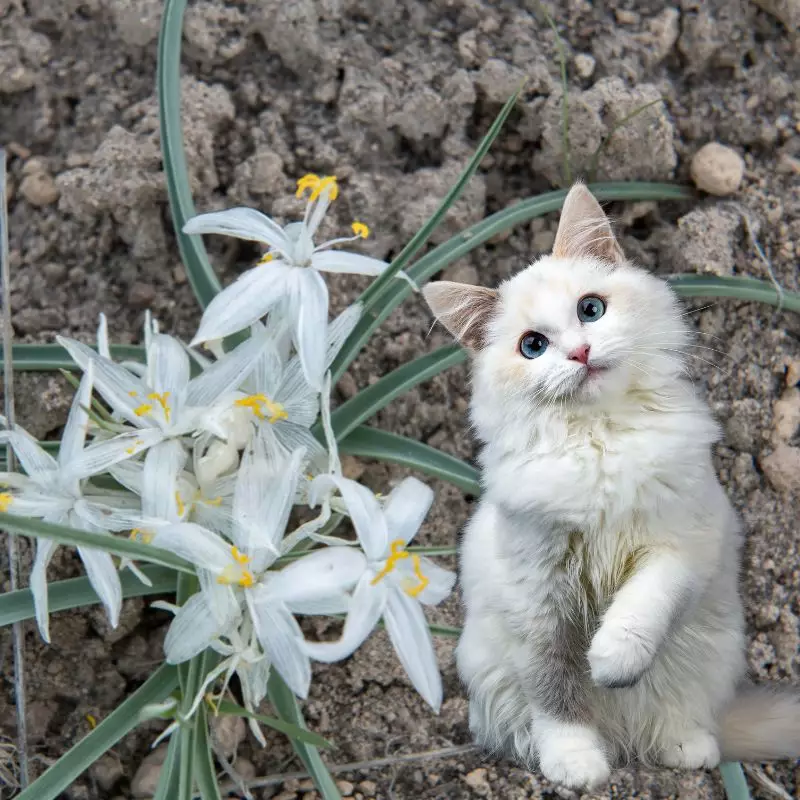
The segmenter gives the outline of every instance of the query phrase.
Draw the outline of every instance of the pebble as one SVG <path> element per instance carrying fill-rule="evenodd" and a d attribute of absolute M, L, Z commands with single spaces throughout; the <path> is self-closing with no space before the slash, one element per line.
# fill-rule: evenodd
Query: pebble
<path fill-rule="evenodd" d="M 353 784 L 345 780 L 341 780 L 336 782 L 337 787 L 342 795 L 352 795 L 354 790 Z"/>
<path fill-rule="evenodd" d="M 777 444 L 781 442 L 790 442 L 800 428 L 800 391 L 793 389 L 785 391 L 779 400 L 774 403 L 773 410 L 773 441 Z"/>
<path fill-rule="evenodd" d="M 156 290 L 152 285 L 137 281 L 130 286 L 128 293 L 128 303 L 135 308 L 146 308 L 153 302 L 156 296 Z"/>
<path fill-rule="evenodd" d="M 596 63 L 595 59 L 591 55 L 580 53 L 575 56 L 574 60 L 574 64 L 576 71 L 581 78 L 587 79 L 592 75 L 595 69 Z"/>
<path fill-rule="evenodd" d="M 211 718 L 210 726 L 213 739 L 227 758 L 231 758 L 236 752 L 239 746 L 246 736 L 246 724 L 242 717 L 234 715 L 220 715 Z M 241 758 L 237 763 L 237 770 L 241 760 Z"/>
<path fill-rule="evenodd" d="M 761 468 L 772 486 L 779 491 L 789 494 L 800 492 L 800 448 L 793 447 L 780 443 L 771 454 L 761 460 Z"/>
<path fill-rule="evenodd" d="M 478 768 L 464 775 L 464 780 L 468 786 L 474 789 L 483 789 L 488 787 L 487 774 L 487 769 L 483 768 Z"/>
<path fill-rule="evenodd" d="M 359 788 L 369 795 L 374 795 L 377 791 L 377 785 L 374 781 L 366 780 L 359 783 Z"/>
<path fill-rule="evenodd" d="M 58 200 L 60 193 L 52 177 L 47 172 L 35 172 L 24 177 L 20 185 L 20 192 L 31 205 L 41 207 L 53 204 Z"/>
<path fill-rule="evenodd" d="M 166 757 L 167 749 L 166 745 L 162 745 L 145 757 L 137 770 L 131 782 L 131 794 L 133 798 L 148 798 L 155 794 L 162 766 Z"/>
<path fill-rule="evenodd" d="M 341 465 L 342 473 L 346 478 L 357 481 L 365 472 L 365 464 L 352 455 L 345 455 L 341 457 Z"/>
<path fill-rule="evenodd" d="M 463 284 L 476 285 L 479 283 L 479 274 L 477 269 L 473 266 L 469 264 L 461 264 L 447 268 L 442 274 L 441 279 Z"/>
<path fill-rule="evenodd" d="M 123 768 L 118 758 L 109 755 L 105 755 L 95 762 L 90 769 L 90 775 L 102 791 L 109 792 L 123 776 Z"/>
<path fill-rule="evenodd" d="M 690 169 L 691 175 L 697 187 L 706 192 L 718 196 L 727 196 L 736 192 L 739 188 L 743 178 L 745 165 L 741 156 L 733 149 L 715 142 L 711 142 L 703 146 L 693 157 Z"/>

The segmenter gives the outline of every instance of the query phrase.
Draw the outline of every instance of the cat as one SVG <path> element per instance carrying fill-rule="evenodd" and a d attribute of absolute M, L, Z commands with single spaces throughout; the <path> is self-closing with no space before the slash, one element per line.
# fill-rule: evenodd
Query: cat
<path fill-rule="evenodd" d="M 436 318 L 473 354 L 471 420 L 481 442 L 482 496 L 466 528 L 459 564 L 466 622 L 456 652 L 457 668 L 469 692 L 469 723 L 476 741 L 488 750 L 509 755 L 552 781 L 576 789 L 593 789 L 608 781 L 611 766 L 630 759 L 677 768 L 711 768 L 723 760 L 761 760 L 800 757 L 800 696 L 788 690 L 758 688 L 747 684 L 743 609 L 738 587 L 742 534 L 738 518 L 716 477 L 710 452 L 721 431 L 686 375 L 684 356 L 691 335 L 677 300 L 667 283 L 627 262 L 601 207 L 584 184 L 575 184 L 565 201 L 552 253 L 494 289 L 441 281 L 428 284 L 423 293 Z"/>

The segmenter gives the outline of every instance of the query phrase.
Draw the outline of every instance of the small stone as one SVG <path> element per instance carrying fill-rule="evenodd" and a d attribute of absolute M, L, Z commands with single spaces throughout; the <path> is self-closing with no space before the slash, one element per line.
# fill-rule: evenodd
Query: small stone
<path fill-rule="evenodd" d="M 469 264 L 460 264 L 447 268 L 442 274 L 441 279 L 463 284 L 476 285 L 479 283 L 479 274 L 477 269 L 473 266 Z"/>
<path fill-rule="evenodd" d="M 726 196 L 735 193 L 739 188 L 743 178 L 745 165 L 742 158 L 735 150 L 715 142 L 711 142 L 703 146 L 695 155 L 692 160 L 690 169 L 691 175 L 697 187 L 706 192 L 718 196 Z"/>
<path fill-rule="evenodd" d="M 365 465 L 355 457 L 351 455 L 345 455 L 341 457 L 341 464 L 342 474 L 347 478 L 356 481 L 365 473 Z"/>
<path fill-rule="evenodd" d="M 800 492 L 800 448 L 780 443 L 771 454 L 761 460 L 762 470 L 773 487 L 779 491 L 787 494 Z"/>
<path fill-rule="evenodd" d="M 480 794 L 484 794 L 490 789 L 487 779 L 487 769 L 483 768 L 478 768 L 464 775 L 464 780 L 466 784 Z"/>
<path fill-rule="evenodd" d="M 31 175 L 41 173 L 47 173 L 48 171 L 46 161 L 39 157 L 32 157 L 27 159 L 22 169 L 23 176 Z"/>
<path fill-rule="evenodd" d="M 358 386 L 353 376 L 349 373 L 344 373 L 337 383 L 337 387 L 341 392 L 348 399 L 356 395 L 358 391 Z"/>
<path fill-rule="evenodd" d="M 784 392 L 781 398 L 774 403 L 773 410 L 774 419 L 773 424 L 773 441 L 776 445 L 782 442 L 789 443 L 794 437 L 800 428 L 800 391 L 791 389 Z"/>
<path fill-rule="evenodd" d="M 342 795 L 352 795 L 354 788 L 353 784 L 345 780 L 341 780 L 336 782 L 337 787 Z"/>
<path fill-rule="evenodd" d="M 792 388 L 797 387 L 800 382 L 800 361 L 790 361 L 786 367 L 785 383 L 788 388 Z"/>
<path fill-rule="evenodd" d="M 591 55 L 580 53 L 575 56 L 574 61 L 574 65 L 577 72 L 580 77 L 586 79 L 592 75 L 595 69 L 596 63 L 595 59 Z"/>
<path fill-rule="evenodd" d="M 135 308 L 146 308 L 152 303 L 156 296 L 156 290 L 152 285 L 137 281 L 131 285 L 128 294 L 128 303 Z"/>
<path fill-rule="evenodd" d="M 234 715 L 221 715 L 211 718 L 211 733 L 213 740 L 227 758 L 231 758 L 236 752 L 246 735 L 246 724 L 242 717 Z"/>
<path fill-rule="evenodd" d="M 20 186 L 20 191 L 27 201 L 34 206 L 41 207 L 53 204 L 59 199 L 60 193 L 52 177 L 47 172 L 36 172 L 25 176 Z"/>
<path fill-rule="evenodd" d="M 368 795 L 374 795 L 377 790 L 377 784 L 372 781 L 367 780 L 363 781 L 359 784 L 359 788 Z"/>
<path fill-rule="evenodd" d="M 95 762 L 90 769 L 90 774 L 93 779 L 103 791 L 108 792 L 114 787 L 124 774 L 122 766 L 118 759 L 110 755 L 105 755 Z"/>
<path fill-rule="evenodd" d="M 143 759 L 131 782 L 131 793 L 133 798 L 146 798 L 154 795 L 157 787 L 162 765 L 166 757 L 167 749 L 166 745 L 162 745 Z"/>
<path fill-rule="evenodd" d="M 66 266 L 60 262 L 49 262 L 41 267 L 42 273 L 47 280 L 54 283 L 60 281 L 66 276 L 67 272 Z"/>

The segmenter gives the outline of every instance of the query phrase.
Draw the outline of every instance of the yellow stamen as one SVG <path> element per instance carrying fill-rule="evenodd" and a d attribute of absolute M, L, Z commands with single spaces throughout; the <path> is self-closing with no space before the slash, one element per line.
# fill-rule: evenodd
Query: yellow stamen
<path fill-rule="evenodd" d="M 275 424 L 278 420 L 288 419 L 288 414 L 282 405 L 269 399 L 265 394 L 254 394 L 238 400 L 234 401 L 234 405 L 241 407 L 250 408 L 254 415 L 261 420 L 267 419 L 271 424 Z M 266 407 L 269 417 L 263 413 L 262 406 Z"/>
<path fill-rule="evenodd" d="M 175 491 L 175 500 L 178 514 L 181 518 L 184 516 L 186 509 L 184 502 L 179 491 Z"/>
<path fill-rule="evenodd" d="M 320 183 L 320 179 L 318 175 L 312 173 L 308 173 L 299 179 L 297 183 L 296 197 L 299 198 L 303 196 L 307 190 L 311 189 L 312 190 Z"/>
<path fill-rule="evenodd" d="M 134 409 L 134 413 L 138 416 L 143 416 L 151 413 L 153 408 L 152 404 L 144 403 Z"/>
<path fill-rule="evenodd" d="M 147 395 L 147 399 L 157 401 L 162 408 L 164 412 L 166 422 L 169 423 L 170 419 L 170 412 L 171 410 L 168 402 L 170 395 L 169 391 L 161 393 L 154 392 Z"/>
<path fill-rule="evenodd" d="M 409 558 L 410 554 L 404 550 L 405 545 L 402 539 L 397 539 L 392 542 L 390 546 L 390 555 L 387 559 L 383 568 L 375 577 L 371 582 L 371 585 L 375 585 L 378 583 L 395 569 L 398 561 Z"/>
<path fill-rule="evenodd" d="M 254 579 L 253 574 L 242 567 L 250 562 L 250 557 L 238 550 L 237 546 L 231 546 L 231 554 L 235 564 L 227 564 L 217 579 L 218 583 L 227 585 L 236 584 L 242 587 L 247 588 L 254 585 Z"/>
<path fill-rule="evenodd" d="M 153 541 L 154 535 L 153 533 L 139 528 L 135 528 L 131 530 L 129 538 L 132 540 L 147 544 L 149 544 Z"/>
<path fill-rule="evenodd" d="M 421 561 L 420 556 L 416 554 L 411 554 L 414 574 L 419 581 L 419 585 L 408 588 L 404 588 L 405 592 L 411 597 L 415 598 L 425 590 L 429 584 L 429 578 L 422 573 L 421 568 Z"/>
<path fill-rule="evenodd" d="M 354 234 L 355 235 L 365 239 L 370 235 L 369 227 L 365 224 L 358 221 L 354 221 L 351 226 L 351 228 Z"/>
<path fill-rule="evenodd" d="M 132 447 L 126 448 L 125 452 L 129 455 L 133 454 L 138 446 L 144 445 L 144 440 L 136 439 Z"/>
<path fill-rule="evenodd" d="M 214 498 L 205 498 L 200 495 L 197 499 L 198 502 L 201 502 L 206 505 L 218 507 L 222 504 L 222 497 L 218 496 Z"/>
<path fill-rule="evenodd" d="M 245 554 L 241 553 L 236 546 L 231 546 L 231 553 L 233 558 L 237 563 L 241 565 L 248 564 L 250 561 L 250 557 Z"/>
<path fill-rule="evenodd" d="M 274 254 L 270 253 L 266 253 L 257 263 L 257 265 L 262 265 L 270 262 L 275 258 Z"/>
<path fill-rule="evenodd" d="M 90 729 L 94 730 L 97 726 L 97 721 L 95 717 L 91 714 L 86 714 L 85 717 L 86 720 L 89 725 Z"/>
<path fill-rule="evenodd" d="M 332 203 L 338 196 L 338 185 L 336 176 L 327 176 L 322 178 L 313 186 L 309 201 L 313 202 L 319 198 L 323 191 L 328 191 L 328 198 Z"/>
<path fill-rule="evenodd" d="M 13 495 L 8 492 L 2 492 L 0 495 L 0 512 L 7 512 L 9 507 L 13 501 Z"/>

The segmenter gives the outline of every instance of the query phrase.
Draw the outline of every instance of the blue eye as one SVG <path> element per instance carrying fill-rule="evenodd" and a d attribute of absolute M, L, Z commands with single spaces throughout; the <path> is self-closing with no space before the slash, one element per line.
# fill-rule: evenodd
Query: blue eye
<path fill-rule="evenodd" d="M 586 323 L 595 321 L 599 319 L 605 314 L 606 308 L 606 303 L 600 298 L 596 296 L 588 295 L 579 300 L 577 308 L 577 314 L 580 321 Z"/>
<path fill-rule="evenodd" d="M 542 355 L 546 350 L 549 344 L 549 340 L 544 335 L 537 332 L 529 331 L 522 336 L 519 343 L 519 352 L 527 359 L 534 359 Z"/>

